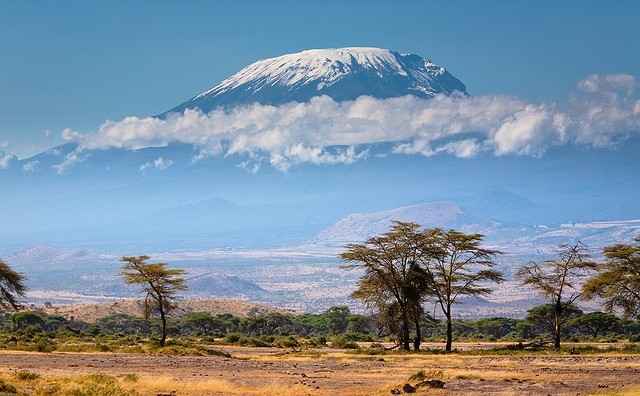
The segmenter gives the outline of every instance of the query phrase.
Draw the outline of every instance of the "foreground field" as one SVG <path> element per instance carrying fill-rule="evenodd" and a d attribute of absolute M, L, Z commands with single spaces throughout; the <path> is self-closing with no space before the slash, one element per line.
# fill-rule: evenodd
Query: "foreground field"
<path fill-rule="evenodd" d="M 339 350 L 292 352 L 268 348 L 223 347 L 234 357 L 168 356 L 101 353 L 50 353 L 0 352 L 0 368 L 4 380 L 27 394 L 38 395 L 52 394 L 99 395 L 100 384 L 94 386 L 92 381 L 113 381 L 112 387 L 122 389 L 124 393 L 110 391 L 109 395 L 116 396 L 131 394 L 150 395 L 174 392 L 179 395 L 389 395 L 393 389 L 401 389 L 406 382 L 414 384 L 419 381 L 408 379 L 421 370 L 426 378 L 438 378 L 446 383 L 445 389 L 419 388 L 417 394 L 450 395 L 587 395 L 595 394 L 620 395 L 640 395 L 640 355 L 620 354 L 560 355 L 548 353 L 505 356 L 488 353 L 476 356 L 460 354 L 445 355 L 421 354 L 394 354 L 377 355 L 355 354 Z M 40 378 L 22 378 L 18 372 L 38 373 Z M 100 373 L 114 378 L 90 376 Z M 82 392 L 83 386 L 89 386 L 88 391 Z"/>

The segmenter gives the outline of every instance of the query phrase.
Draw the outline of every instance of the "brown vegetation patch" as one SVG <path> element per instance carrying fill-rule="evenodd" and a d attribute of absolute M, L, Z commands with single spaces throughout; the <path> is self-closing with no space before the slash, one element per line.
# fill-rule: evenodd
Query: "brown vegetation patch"
<path fill-rule="evenodd" d="M 131 299 L 122 299 L 109 303 L 87 304 L 75 304 L 45 307 L 41 309 L 46 313 L 52 315 L 60 315 L 68 319 L 78 320 L 90 323 L 94 323 L 99 319 L 115 314 L 124 314 L 139 317 L 144 317 L 144 305 L 141 300 Z M 259 304 L 246 301 L 230 299 L 186 299 L 178 302 L 176 310 L 171 314 L 174 316 L 180 316 L 194 312 L 206 312 L 213 315 L 218 314 L 231 314 L 236 316 L 245 317 L 252 311 L 263 312 L 290 312 L 263 304 Z"/>

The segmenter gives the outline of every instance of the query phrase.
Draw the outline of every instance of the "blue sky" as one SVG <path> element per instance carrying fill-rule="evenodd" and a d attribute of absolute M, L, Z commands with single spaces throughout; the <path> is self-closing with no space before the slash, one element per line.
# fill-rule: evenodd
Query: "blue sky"
<path fill-rule="evenodd" d="M 9 143 L 5 149 L 24 156 L 58 143 L 63 127 L 90 132 L 107 119 L 117 120 L 124 116 L 156 114 L 170 108 L 255 60 L 310 48 L 354 46 L 377 46 L 429 56 L 466 83 L 471 95 L 506 94 L 533 101 L 552 101 L 564 97 L 577 81 L 592 73 L 627 73 L 637 75 L 640 65 L 637 22 L 640 15 L 640 3 L 631 1 L 602 2 L 598 1 L 532 3 L 524 1 L 456 2 L 329 1 L 317 2 L 286 1 L 144 2 L 21 2 L 5 2 L 0 19 L 0 144 Z"/>

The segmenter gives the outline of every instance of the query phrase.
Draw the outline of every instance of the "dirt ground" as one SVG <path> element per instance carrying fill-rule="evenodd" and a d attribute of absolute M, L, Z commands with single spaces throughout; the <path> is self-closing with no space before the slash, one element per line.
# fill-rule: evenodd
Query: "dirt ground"
<path fill-rule="evenodd" d="M 271 384 L 303 390 L 300 395 L 389 395 L 392 389 L 403 385 L 412 374 L 422 369 L 428 376 L 439 377 L 446 383 L 445 390 L 419 389 L 418 394 L 449 395 L 543 395 L 640 394 L 640 355 L 607 354 L 597 355 L 529 355 L 507 356 L 489 355 L 479 356 L 459 355 L 402 354 L 376 355 L 353 354 L 338 350 L 325 350 L 306 352 L 287 352 L 280 349 L 265 348 L 221 347 L 232 354 L 232 358 L 184 356 L 157 356 L 130 354 L 92 353 L 52 353 L 0 352 L 0 371 L 27 370 L 44 375 L 60 376 L 99 372 L 116 376 L 135 373 L 142 377 L 171 378 L 169 383 L 178 395 L 225 395 L 224 391 L 205 391 L 193 393 L 189 388 L 200 381 L 221 379 L 245 389 Z"/>

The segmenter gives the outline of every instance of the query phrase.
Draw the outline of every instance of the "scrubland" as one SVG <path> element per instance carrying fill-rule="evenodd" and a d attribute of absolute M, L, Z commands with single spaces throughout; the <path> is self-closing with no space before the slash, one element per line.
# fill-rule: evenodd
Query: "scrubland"
<path fill-rule="evenodd" d="M 460 351 L 452 354 L 443 354 L 430 351 L 409 353 L 371 349 L 363 345 L 358 351 L 329 348 L 296 351 L 280 348 L 267 348 L 220 345 L 218 349 L 229 355 L 203 356 L 183 356 L 163 354 L 85 353 L 58 352 L 50 353 L 7 351 L 0 352 L 0 377 L 4 384 L 0 389 L 5 394 L 35 395 L 109 396 L 174 394 L 182 395 L 388 395 L 402 391 L 405 384 L 416 385 L 426 380 L 439 380 L 445 384 L 442 390 L 425 385 L 416 389 L 416 394 L 443 395 L 631 395 L 640 394 L 640 355 L 624 345 L 569 345 L 559 353 L 548 350 L 532 351 L 506 351 L 501 344 L 496 351 L 486 344 L 459 344 Z"/>

